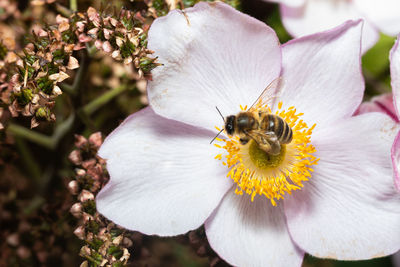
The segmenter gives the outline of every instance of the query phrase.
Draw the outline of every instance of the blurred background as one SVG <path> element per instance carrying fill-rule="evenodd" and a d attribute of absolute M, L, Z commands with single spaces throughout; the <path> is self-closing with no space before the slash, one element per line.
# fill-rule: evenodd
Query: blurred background
<path fill-rule="evenodd" d="M 182 236 L 171 238 L 150 237 L 120 229 L 97 214 L 93 198 L 108 178 L 102 160 L 96 157 L 96 152 L 104 137 L 110 133 L 125 117 L 147 105 L 146 90 L 146 79 L 151 79 L 150 72 L 158 63 L 146 49 L 146 32 L 154 19 L 167 13 L 172 1 L 156 0 L 115 1 L 53 0 L 22 1 L 0 0 L 0 204 L 0 266 L 206 266 L 229 266 L 210 249 L 202 228 Z M 363 56 L 362 63 L 367 88 L 365 101 L 376 95 L 390 92 L 389 52 L 396 38 L 381 34 L 379 42 Z M 267 23 L 276 31 L 282 44 L 291 39 L 282 24 L 278 5 L 258 0 L 231 0 L 226 2 L 238 9 Z M 390 257 L 358 262 L 346 262 L 318 259 L 307 255 L 302 266 L 342 267 L 347 266 L 394 266 Z M 193 6 L 199 0 L 184 0 L 176 2 L 178 8 Z"/>

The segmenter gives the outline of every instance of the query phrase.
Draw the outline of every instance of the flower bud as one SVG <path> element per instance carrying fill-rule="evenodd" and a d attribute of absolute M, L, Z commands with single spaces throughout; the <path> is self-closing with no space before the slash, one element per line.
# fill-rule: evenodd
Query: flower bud
<path fill-rule="evenodd" d="M 19 242 L 19 235 L 17 233 L 13 233 L 13 234 L 8 235 L 6 240 L 8 244 L 15 247 L 18 246 Z"/>
<path fill-rule="evenodd" d="M 69 157 L 68 157 L 70 161 L 76 165 L 79 165 L 80 164 L 82 160 L 81 155 L 79 150 L 74 150 L 70 153 Z"/>
<path fill-rule="evenodd" d="M 94 200 L 94 196 L 91 192 L 86 190 L 82 190 L 82 191 L 78 198 L 80 202 L 85 202 L 89 200 Z"/>
<path fill-rule="evenodd" d="M 79 190 L 79 185 L 77 181 L 75 180 L 73 180 L 68 183 L 68 188 L 71 194 L 74 195 L 78 194 Z"/>
<path fill-rule="evenodd" d="M 97 148 L 102 144 L 102 137 L 101 132 L 97 132 L 90 135 L 89 139 L 89 143 L 93 145 Z"/>
<path fill-rule="evenodd" d="M 76 203 L 71 206 L 70 211 L 73 216 L 77 218 L 80 218 L 82 215 L 83 208 L 81 203 Z"/>
<path fill-rule="evenodd" d="M 85 230 L 83 226 L 80 226 L 74 230 L 74 234 L 80 239 L 83 240 L 85 237 Z"/>

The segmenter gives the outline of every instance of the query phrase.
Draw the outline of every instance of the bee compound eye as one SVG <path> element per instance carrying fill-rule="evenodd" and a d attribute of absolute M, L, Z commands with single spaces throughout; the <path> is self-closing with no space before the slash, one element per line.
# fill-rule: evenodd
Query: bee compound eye
<path fill-rule="evenodd" d="M 234 126 L 235 116 L 228 116 L 226 120 L 225 129 L 227 133 L 227 134 L 232 135 L 234 132 Z"/>

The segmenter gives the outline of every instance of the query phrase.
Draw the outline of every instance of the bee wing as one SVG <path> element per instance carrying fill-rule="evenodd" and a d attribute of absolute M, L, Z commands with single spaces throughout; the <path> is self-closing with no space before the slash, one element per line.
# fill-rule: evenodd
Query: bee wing
<path fill-rule="evenodd" d="M 249 111 L 250 111 L 255 108 L 256 105 L 258 104 L 262 105 L 266 105 L 270 100 L 276 97 L 278 97 L 278 95 L 273 95 L 275 92 L 275 90 L 273 90 L 283 86 L 283 83 L 284 81 L 282 77 L 277 77 L 279 78 L 274 79 L 263 91 L 253 104 L 252 104 L 248 110 Z"/>
<path fill-rule="evenodd" d="M 281 148 L 280 143 L 275 133 L 273 132 L 267 132 L 264 130 L 252 130 L 250 131 L 246 131 L 246 134 L 251 138 L 258 144 L 261 149 L 268 153 L 275 154 L 279 154 Z"/>
<path fill-rule="evenodd" d="M 248 135 L 251 138 L 259 145 L 268 144 L 268 140 L 267 136 L 263 130 L 250 130 L 245 132 L 247 136 Z"/>

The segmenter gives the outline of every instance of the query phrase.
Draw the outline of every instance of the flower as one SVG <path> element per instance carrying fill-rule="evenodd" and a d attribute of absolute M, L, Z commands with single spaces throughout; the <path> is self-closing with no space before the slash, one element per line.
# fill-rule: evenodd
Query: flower
<path fill-rule="evenodd" d="M 388 93 L 377 96 L 371 99 L 371 101 L 362 103 L 356 112 L 356 114 L 361 114 L 371 112 L 379 112 L 384 113 L 388 115 L 400 126 L 400 118 L 399 114 L 400 106 L 399 107 L 400 99 L 400 54 L 398 46 L 399 46 L 399 36 L 390 53 L 390 61 L 391 83 L 393 93 Z M 400 191 L 400 131 L 396 137 L 391 150 L 392 155 L 393 175 L 396 188 Z"/>
<path fill-rule="evenodd" d="M 399 40 L 399 35 L 397 40 L 391 51 L 390 56 L 390 63 L 391 83 L 393 94 L 393 104 L 394 108 L 392 109 L 392 113 L 396 115 L 397 122 L 399 122 L 400 102 L 400 61 Z M 392 160 L 394 175 L 394 179 L 396 188 L 400 191 L 400 131 L 396 137 L 392 147 Z M 390 107 L 390 105 L 386 105 L 386 106 Z"/>
<path fill-rule="evenodd" d="M 329 29 L 338 25 L 350 19 L 364 18 L 365 22 L 363 32 L 363 52 L 372 47 L 379 39 L 379 31 L 392 36 L 397 35 L 400 31 L 400 18 L 398 15 L 400 11 L 400 6 L 397 0 L 388 0 L 380 1 L 378 5 L 375 0 L 267 0 L 267 1 L 280 3 L 282 20 L 285 27 L 291 35 L 298 37 Z"/>
<path fill-rule="evenodd" d="M 363 102 L 360 106 L 355 113 L 355 115 L 357 115 L 370 112 L 380 112 L 384 113 L 388 115 L 394 120 L 399 123 L 399 119 L 397 116 L 393 101 L 393 94 L 391 93 L 386 93 L 373 97 L 370 101 L 366 102 Z"/>
<path fill-rule="evenodd" d="M 273 30 L 264 24 L 222 3 L 201 3 L 183 11 L 172 11 L 166 16 L 155 20 L 150 29 L 148 47 L 163 65 L 152 70 L 153 79 L 147 86 L 150 106 L 130 116 L 106 138 L 98 153 L 105 159 L 111 179 L 96 197 L 98 211 L 117 224 L 150 235 L 170 236 L 182 234 L 204 225 L 210 245 L 220 256 L 232 265 L 243 266 L 300 266 L 305 252 L 318 257 L 352 260 L 373 258 L 394 253 L 400 248 L 400 197 L 393 187 L 390 159 L 390 149 L 397 127 L 389 117 L 380 113 L 370 113 L 351 117 L 363 98 L 364 84 L 360 67 L 361 21 L 350 21 L 332 30 L 293 40 L 281 46 Z M 221 127 L 222 123 L 215 106 L 225 115 L 235 115 L 253 103 L 268 84 L 274 84 L 278 76 L 285 82 L 270 88 L 268 101 L 256 104 L 256 110 L 276 112 L 292 127 L 295 146 L 283 144 L 275 163 L 283 169 L 272 172 L 273 159 L 265 159 L 265 164 L 271 166 L 269 170 L 256 166 L 245 165 L 242 175 L 230 177 L 229 161 L 240 156 L 244 165 L 247 156 L 253 163 L 270 154 L 261 153 L 257 145 L 248 155 L 253 140 L 243 145 L 235 138 L 222 133 L 214 146 L 209 143 L 216 134 L 215 126 Z M 257 170 L 253 168 L 260 168 L 259 184 L 277 195 L 266 195 L 247 174 Z M 295 166 L 301 167 L 304 177 L 294 181 L 296 171 Z M 268 186 L 271 176 L 281 187 L 276 190 L 273 183 Z M 241 178 L 251 187 L 242 189 Z"/>

